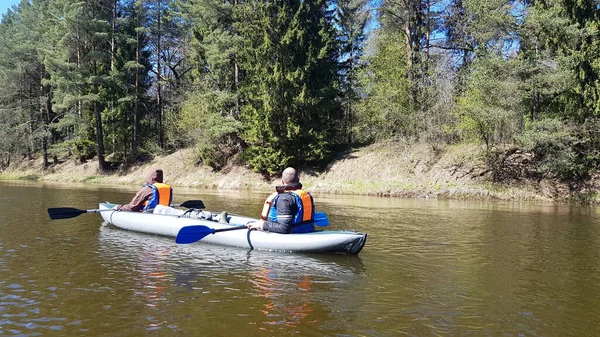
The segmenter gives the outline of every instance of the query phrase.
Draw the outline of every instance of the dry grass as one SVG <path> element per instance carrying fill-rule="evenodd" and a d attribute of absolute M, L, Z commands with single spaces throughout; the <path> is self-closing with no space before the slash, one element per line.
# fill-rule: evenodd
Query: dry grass
<path fill-rule="evenodd" d="M 506 186 L 487 183 L 482 179 L 473 179 L 469 172 L 480 164 L 478 147 L 464 145 L 448 147 L 437 151 L 427 144 L 404 144 L 394 143 L 372 145 L 352 152 L 331 164 L 324 173 L 308 181 L 313 191 L 342 194 L 361 194 L 382 196 L 464 198 L 514 200 L 551 200 L 545 196 L 539 195 L 532 188 L 525 186 Z"/>
<path fill-rule="evenodd" d="M 301 170 L 301 179 L 307 190 L 318 193 L 375 195 L 379 196 L 439 198 L 536 201 L 566 201 L 577 199 L 581 202 L 600 202 L 595 190 L 597 184 L 591 183 L 578 197 L 573 197 L 565 186 L 553 181 L 544 181 L 534 184 L 492 184 L 472 173 L 481 165 L 479 147 L 466 145 L 452 146 L 437 151 L 427 144 L 390 143 L 373 145 L 342 154 L 322 172 Z M 193 161 L 192 150 L 187 149 L 155 158 L 152 162 L 112 174 L 99 174 L 96 162 L 77 164 L 71 160 L 43 171 L 41 161 L 25 162 L 1 173 L 0 179 L 23 179 L 62 182 L 79 182 L 101 184 L 139 185 L 143 183 L 146 172 L 152 168 L 159 167 L 165 171 L 165 180 L 172 185 L 194 188 L 270 190 L 279 183 L 279 177 L 267 181 L 261 175 L 241 166 L 229 168 L 226 173 L 214 171 L 208 167 L 196 165 Z"/>
<path fill-rule="evenodd" d="M 151 162 L 109 174 L 100 174 L 95 160 L 84 164 L 77 164 L 73 161 L 67 161 L 46 170 L 42 170 L 42 162 L 38 160 L 20 164 L 2 172 L 0 179 L 16 179 L 28 176 L 37 176 L 39 181 L 72 182 L 107 184 L 138 185 L 143 184 L 146 173 L 153 168 L 161 168 L 165 173 L 165 181 L 175 186 L 180 186 L 196 188 L 247 189 L 267 189 L 271 186 L 268 181 L 264 181 L 261 175 L 243 167 L 232 168 L 227 174 L 213 172 L 211 168 L 193 164 L 192 150 L 184 149 L 169 155 L 156 157 Z"/>

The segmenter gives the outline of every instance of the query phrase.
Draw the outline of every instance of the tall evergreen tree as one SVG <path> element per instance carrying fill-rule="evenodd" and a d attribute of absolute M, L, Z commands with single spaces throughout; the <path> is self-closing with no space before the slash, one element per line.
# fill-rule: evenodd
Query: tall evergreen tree
<path fill-rule="evenodd" d="M 104 103 L 101 98 L 101 92 L 107 81 L 107 77 L 110 66 L 109 22 L 111 17 L 111 2 L 107 0 L 99 1 L 87 1 L 74 3 L 66 0 L 55 0 L 48 10 L 54 25 L 54 29 L 47 32 L 46 38 L 56 44 L 55 49 L 50 51 L 46 59 L 47 63 L 47 68 L 51 76 L 51 83 L 54 89 L 54 99 L 56 103 L 56 107 L 65 113 L 67 118 L 63 118 L 63 123 L 67 123 L 66 128 L 72 130 L 70 142 L 78 153 L 81 159 L 88 157 L 95 153 L 98 158 L 99 169 L 103 171 L 107 169 L 105 157 L 104 132 L 102 118 Z"/>
<path fill-rule="evenodd" d="M 520 42 L 520 57 L 528 63 L 527 71 L 523 74 L 522 81 L 527 93 L 523 98 L 528 107 L 528 119 L 532 121 L 547 117 L 561 116 L 568 110 L 565 105 L 573 105 L 569 102 L 574 100 L 574 90 L 577 86 L 574 72 L 567 66 L 571 63 L 566 55 L 559 51 L 563 49 L 570 50 L 569 46 L 579 39 L 579 28 L 569 20 L 558 1 L 551 3 L 547 2 L 543 3 L 533 4 L 529 7 L 527 15 L 519 30 Z"/>
<path fill-rule="evenodd" d="M 148 11 L 148 31 L 151 37 L 149 44 L 152 51 L 151 56 L 152 71 L 154 75 L 153 88 L 157 106 L 156 125 L 158 136 L 158 143 L 161 148 L 165 148 L 166 144 L 165 135 L 165 122 L 170 111 L 177 110 L 178 99 L 187 80 L 187 75 L 191 70 L 188 60 L 189 53 L 188 34 L 189 28 L 182 16 L 180 8 L 175 0 L 144 0 Z"/>
<path fill-rule="evenodd" d="M 367 0 L 338 0 L 336 6 L 336 26 L 338 30 L 338 38 L 340 46 L 340 81 L 342 97 L 343 97 L 344 123 L 342 128 L 344 134 L 347 138 L 348 143 L 351 143 L 350 135 L 353 122 L 354 108 L 359 99 L 357 91 L 357 78 L 361 65 L 361 60 L 363 53 L 364 44 L 367 36 L 365 30 L 368 22 L 370 18 Z"/>
<path fill-rule="evenodd" d="M 240 101 L 238 93 L 241 75 L 238 61 L 240 38 L 237 32 L 238 20 L 244 20 L 239 2 L 225 2 L 218 0 L 203 0 L 190 3 L 182 3 L 182 10 L 186 18 L 193 26 L 193 34 L 189 64 L 193 67 L 192 76 L 193 84 L 186 96 L 181 112 L 180 127 L 187 131 L 198 150 L 198 154 L 203 163 L 217 169 L 226 166 L 233 157 L 241 151 L 243 145 L 239 135 Z M 238 22 L 242 27 L 246 22 Z"/>
<path fill-rule="evenodd" d="M 144 25 L 147 19 L 145 8 L 139 0 L 130 0 L 130 1 L 114 2 L 113 15 L 111 26 L 111 61 L 109 79 L 102 98 L 108 103 L 104 117 L 105 123 L 108 128 L 106 138 L 116 159 L 123 159 L 128 162 L 133 161 L 137 158 L 140 139 L 141 135 L 140 128 L 147 110 L 140 107 L 149 105 L 147 90 L 149 86 L 149 73 L 151 66 L 149 61 L 148 40 Z M 144 129 L 148 129 L 147 125 Z"/>
<path fill-rule="evenodd" d="M 401 138 L 414 138 L 417 127 L 411 108 L 410 95 L 410 84 L 407 74 L 408 65 L 405 56 L 404 37 L 401 33 L 383 29 L 375 32 L 369 42 L 374 53 L 366 56 L 364 61 L 368 64 L 365 68 L 359 72 L 359 91 L 362 98 L 356 108 L 356 119 L 351 130 L 353 139 L 358 143 L 366 143 Z"/>
<path fill-rule="evenodd" d="M 296 0 L 283 0 L 261 4 L 254 10 L 254 20 L 239 29 L 244 41 L 243 52 L 240 56 L 242 68 L 246 74 L 242 86 L 242 94 L 246 105 L 242 108 L 243 136 L 249 147 L 245 156 L 255 170 L 276 174 L 283 166 L 321 160 L 327 156 L 337 133 L 336 126 L 341 118 L 338 97 L 337 67 L 338 57 L 332 14 L 329 10 L 329 3 L 323 0 L 300 1 Z"/>
<path fill-rule="evenodd" d="M 43 44 L 42 33 L 44 25 L 43 15 L 46 4 L 41 1 L 23 1 L 16 7 L 14 12 L 10 11 L 4 16 L 0 32 L 0 37 L 3 45 L 0 66 L 3 85 L 0 88 L 0 108 L 4 115 L 1 119 L 5 125 L 14 125 L 6 129 L 14 135 L 5 139 L 5 143 L 11 144 L 9 152 L 23 151 L 30 158 L 41 149 L 43 153 L 44 165 L 48 166 L 48 137 L 47 126 L 52 114 L 49 89 L 45 82 L 47 75 L 43 64 L 42 51 Z"/>
<path fill-rule="evenodd" d="M 380 18 L 382 29 L 402 34 L 404 38 L 403 44 L 404 50 L 402 54 L 396 56 L 395 58 L 404 57 L 407 66 L 406 71 L 406 75 L 410 84 L 410 98 L 411 110 L 414 110 L 421 106 L 422 86 L 421 87 L 422 77 L 428 66 L 426 57 L 423 51 L 427 49 L 429 41 L 427 40 L 429 23 L 426 16 L 427 0 L 383 0 L 379 9 L 381 13 Z"/>
<path fill-rule="evenodd" d="M 527 15 L 522 26 L 522 41 L 521 56 L 530 63 L 527 76 L 523 76 L 523 82 L 528 90 L 525 101 L 529 108 L 527 129 L 519 138 L 526 150 L 531 150 L 536 154 L 541 172 L 553 174 L 568 180 L 580 180 L 589 178 L 600 164 L 600 137 L 597 132 L 589 132 L 597 128 L 600 110 L 598 81 L 600 68 L 595 60 L 600 56 L 600 39 L 597 33 L 597 28 L 600 24 L 600 12 L 595 1 L 578 1 L 551 0 L 547 1 L 530 1 Z"/>
<path fill-rule="evenodd" d="M 597 61 L 600 57 L 600 37 L 598 33 L 598 27 L 600 27 L 600 9 L 597 1 L 589 0 L 574 1 L 565 0 L 560 2 L 562 8 L 570 24 L 568 27 L 575 28 L 575 31 L 571 30 L 571 34 L 562 35 L 562 37 L 571 37 L 571 40 L 553 39 L 548 41 L 551 48 L 558 48 L 560 54 L 567 58 L 569 66 L 575 77 L 576 85 L 569 100 L 565 101 L 568 114 L 581 124 L 591 117 L 600 117 L 600 65 Z M 537 3 L 538 8 L 542 6 L 556 5 L 554 1 Z"/>
<path fill-rule="evenodd" d="M 10 164 L 13 158 L 18 155 L 25 154 L 29 151 L 29 140 L 27 136 L 29 125 L 31 121 L 29 101 L 27 95 L 31 86 L 35 83 L 27 73 L 35 56 L 31 54 L 26 46 L 29 41 L 21 41 L 19 31 L 23 29 L 18 13 L 8 9 L 8 12 L 4 15 L 0 24 L 0 78 L 2 85 L 0 89 L 0 167 L 4 168 Z"/>

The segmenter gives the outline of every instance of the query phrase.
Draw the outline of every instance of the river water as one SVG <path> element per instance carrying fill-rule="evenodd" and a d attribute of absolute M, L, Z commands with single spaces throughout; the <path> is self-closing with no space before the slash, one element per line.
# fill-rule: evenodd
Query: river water
<path fill-rule="evenodd" d="M 0 335 L 39 336 L 385 336 L 600 336 L 600 208 L 549 204 L 541 205 L 485 202 L 314 195 L 317 210 L 327 212 L 333 229 L 355 229 L 370 234 L 365 247 L 358 256 L 323 254 L 307 255 L 252 251 L 201 244 L 177 245 L 172 239 L 124 231 L 102 223 L 99 214 L 86 214 L 67 220 L 49 220 L 46 208 L 66 206 L 92 210 L 101 201 L 126 203 L 137 190 L 133 187 L 47 184 L 18 182 L 0 182 L 0 270 Z M 174 202 L 201 198 L 210 210 L 257 216 L 266 193 L 177 189 Z"/>

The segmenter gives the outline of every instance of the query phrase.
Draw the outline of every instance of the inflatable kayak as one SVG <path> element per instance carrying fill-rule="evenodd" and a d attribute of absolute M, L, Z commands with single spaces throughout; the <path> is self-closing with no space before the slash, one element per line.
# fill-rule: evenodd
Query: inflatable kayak
<path fill-rule="evenodd" d="M 214 234 L 208 235 L 202 235 L 200 242 L 226 246 L 272 251 L 309 253 L 338 252 L 354 255 L 359 253 L 366 242 L 367 234 L 350 230 L 317 230 L 309 233 L 293 234 L 281 234 L 254 230 L 250 231 L 245 228 L 245 224 L 256 219 L 247 217 L 232 215 L 228 216 L 228 223 L 226 223 L 167 214 L 158 214 L 141 212 L 109 211 L 117 204 L 105 203 L 100 203 L 99 207 L 103 219 L 108 223 L 122 229 L 144 233 L 176 238 L 184 226 L 190 229 L 198 227 L 211 229 Z"/>

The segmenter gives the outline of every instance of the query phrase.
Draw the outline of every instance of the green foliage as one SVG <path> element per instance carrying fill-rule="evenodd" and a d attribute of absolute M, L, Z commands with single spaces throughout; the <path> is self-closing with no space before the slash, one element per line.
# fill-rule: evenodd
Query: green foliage
<path fill-rule="evenodd" d="M 240 95 L 246 103 L 241 110 L 243 127 L 242 137 L 249 147 L 244 158 L 250 158 L 250 165 L 257 171 L 274 173 L 289 165 L 322 160 L 328 155 L 333 142 L 337 135 L 341 112 L 338 98 L 339 86 L 337 79 L 337 51 L 331 16 L 327 8 L 327 2 L 322 0 L 308 1 L 287 0 L 280 2 L 248 5 L 242 15 L 248 21 L 237 27 L 243 40 L 240 62 L 246 76 L 240 87 Z"/>
<path fill-rule="evenodd" d="M 485 144 L 485 158 L 494 179 L 527 173 L 570 180 L 588 179 L 600 166 L 600 139 L 598 135 L 600 108 L 600 18 L 596 1 L 552 1 L 450 0 L 443 3 L 420 0 L 395 1 L 335 0 L 228 1 L 214 0 L 29 0 L 8 11 L 0 23 L 0 168 L 9 165 L 16 158 L 27 158 L 42 153 L 48 165 L 48 155 L 86 160 L 97 154 L 101 169 L 105 157 L 127 164 L 185 146 L 195 145 L 200 162 L 219 170 L 239 158 L 261 173 L 277 174 L 283 167 L 324 161 L 341 145 L 396 140 L 425 140 L 443 148 L 442 142 L 480 142 Z M 519 149 L 534 154 L 533 166 L 520 171 Z M 370 6 L 377 3 L 378 25 L 368 25 Z"/>
<path fill-rule="evenodd" d="M 200 1 L 182 3 L 183 13 L 186 19 L 193 23 L 192 28 L 192 37 L 189 61 L 193 67 L 192 78 L 197 86 L 201 83 L 204 89 L 212 88 L 233 94 L 236 92 L 235 63 L 236 53 L 238 49 L 239 39 L 234 28 L 240 5 L 235 6 L 230 3 L 217 0 L 202 0 Z M 229 112 L 237 114 L 237 110 Z"/>
<path fill-rule="evenodd" d="M 74 151 L 73 152 L 79 159 L 82 163 L 92 158 L 97 154 L 96 149 L 96 144 L 92 141 L 85 139 L 78 139 L 73 142 Z"/>
<path fill-rule="evenodd" d="M 489 152 L 498 147 L 512 142 L 513 135 L 521 130 L 523 123 L 524 106 L 522 104 L 522 91 L 520 87 L 519 73 L 522 66 L 518 60 L 506 60 L 493 56 L 477 60 L 474 66 L 474 70 L 466 86 L 465 93 L 458 98 L 455 112 L 458 118 L 457 131 L 467 140 L 482 141 Z"/>
<path fill-rule="evenodd" d="M 550 174 L 565 178 L 570 176 L 579 169 L 576 162 L 576 155 L 572 148 L 577 139 L 574 132 L 573 128 L 559 119 L 555 118 L 547 118 L 527 123 L 527 129 L 515 138 L 524 151 L 532 152 L 536 161 L 537 170 L 544 175 Z"/>
<path fill-rule="evenodd" d="M 258 171 L 263 171 L 271 175 L 277 174 L 281 172 L 281 167 L 287 166 L 289 162 L 294 159 L 281 150 L 277 150 L 270 147 L 255 147 L 248 147 L 242 154 L 240 158 L 249 164 Z"/>
<path fill-rule="evenodd" d="M 357 142 L 362 143 L 392 139 L 396 137 L 407 137 L 414 136 L 416 123 L 410 107 L 410 84 L 407 77 L 407 67 L 404 56 L 405 52 L 402 46 L 403 37 L 401 34 L 388 31 L 378 31 L 371 43 L 374 44 L 375 54 L 366 58 L 369 66 L 362 70 L 359 75 L 360 93 L 363 98 L 356 108 L 355 122 L 352 129 L 353 139 Z"/>
<path fill-rule="evenodd" d="M 476 47 L 476 53 L 479 56 L 494 55 L 500 55 L 506 52 L 508 46 L 506 46 L 516 39 L 515 32 L 519 13 L 517 12 L 519 8 L 515 8 L 515 3 L 510 1 L 500 0 L 467 0 L 463 2 L 465 11 L 469 14 L 460 17 L 466 21 L 465 25 L 469 34 L 465 40 L 469 44 Z"/>
<path fill-rule="evenodd" d="M 596 61 L 600 56 L 600 38 L 597 33 L 600 22 L 598 15 L 597 3 L 590 1 L 567 1 L 551 0 L 532 3 L 523 26 L 523 54 L 530 59 L 536 61 L 543 61 L 547 64 L 553 62 L 559 73 L 563 74 L 563 81 L 552 82 L 549 89 L 556 92 L 551 96 L 553 105 L 549 109 L 553 114 L 565 117 L 578 123 L 583 123 L 587 118 L 599 116 L 600 104 L 598 99 L 600 71 L 600 63 Z"/>
<path fill-rule="evenodd" d="M 20 155 L 25 154 L 30 158 L 41 149 L 42 142 L 47 136 L 45 125 L 48 113 L 44 103 L 47 99 L 48 92 L 42 83 L 46 75 L 44 68 L 40 61 L 41 30 L 39 20 L 41 15 L 39 11 L 43 11 L 43 3 L 37 3 L 21 2 L 14 13 L 11 9 L 3 18 L 0 28 L 0 128 L 1 131 L 0 150 L 5 154 L 7 163 L 12 155 Z"/>
<path fill-rule="evenodd" d="M 106 130 L 104 136 L 107 152 L 111 154 L 110 161 L 125 162 L 133 162 L 143 157 L 144 149 L 140 149 L 141 139 L 154 135 L 152 126 L 148 121 L 150 114 L 149 108 L 154 106 L 148 94 L 148 90 L 151 84 L 148 80 L 151 68 L 150 59 L 150 51 L 148 50 L 149 38 L 145 32 L 148 19 L 148 11 L 140 2 L 132 1 L 117 4 L 117 11 L 123 17 L 117 18 L 114 32 L 111 26 L 111 36 L 118 48 L 111 50 L 110 68 L 105 84 L 100 91 L 102 101 L 106 102 L 102 114 L 102 121 Z"/>
<path fill-rule="evenodd" d="M 72 155 L 74 155 L 78 162 L 82 163 L 86 162 L 91 159 L 97 154 L 96 149 L 96 144 L 92 141 L 87 139 L 79 138 L 80 137 L 53 144 L 48 152 L 54 156 L 61 157 L 69 157 Z"/>
<path fill-rule="evenodd" d="M 110 56 L 107 36 L 110 27 L 108 24 L 112 11 L 109 3 L 89 0 L 75 3 L 65 0 L 55 0 L 49 5 L 48 18 L 65 18 L 54 22 L 53 29 L 46 31 L 45 39 L 55 47 L 46 53 L 46 67 L 50 75 L 49 83 L 53 88 L 53 96 L 56 110 L 66 115 L 75 114 L 81 124 L 76 127 L 87 134 L 81 139 L 96 139 L 96 144 L 99 166 L 102 171 L 106 168 L 104 157 L 104 132 L 102 120 L 102 112 L 106 103 L 102 96 L 105 91 L 109 81 L 108 73 L 110 61 Z"/>
<path fill-rule="evenodd" d="M 238 38 L 234 28 L 236 13 L 240 6 L 213 0 L 205 0 L 196 2 L 183 4 L 186 18 L 194 22 L 191 49 L 193 66 L 192 79 L 194 84 L 188 91 L 185 97 L 177 127 L 191 142 L 196 148 L 200 161 L 216 170 L 222 169 L 241 151 L 242 142 L 238 135 L 240 131 L 238 90 L 239 80 L 236 76 Z"/>
<path fill-rule="evenodd" d="M 366 31 L 366 26 L 370 17 L 367 6 L 367 0 L 338 0 L 335 15 L 335 26 L 338 27 L 337 32 L 337 40 L 340 46 L 340 59 L 339 74 L 340 88 L 342 100 L 342 108 L 344 112 L 341 128 L 345 134 L 341 136 L 350 143 L 352 139 L 350 130 L 353 125 L 356 106 L 360 99 L 358 92 L 358 78 L 361 68 L 364 68 L 364 63 L 362 59 L 365 42 L 367 38 Z"/>
<path fill-rule="evenodd" d="M 179 121 L 179 129 L 190 136 L 198 152 L 198 156 L 203 163 L 217 170 L 224 168 L 234 157 L 237 153 L 241 152 L 241 143 L 237 135 L 240 128 L 240 123 L 236 121 L 230 116 L 224 115 L 220 112 L 222 107 L 231 100 L 231 96 L 227 93 L 219 93 L 215 91 L 211 91 L 206 93 L 198 92 L 189 95 L 182 107 L 181 118 Z"/>

